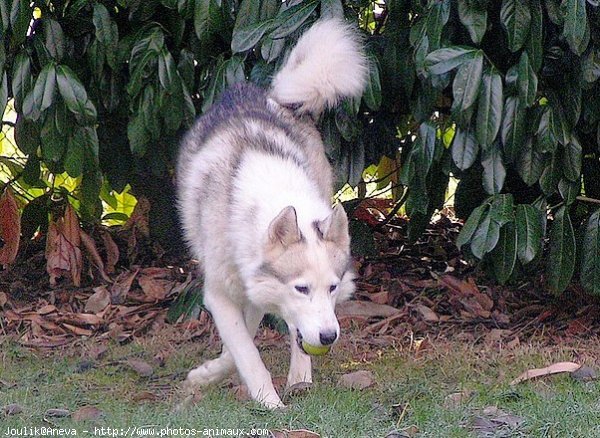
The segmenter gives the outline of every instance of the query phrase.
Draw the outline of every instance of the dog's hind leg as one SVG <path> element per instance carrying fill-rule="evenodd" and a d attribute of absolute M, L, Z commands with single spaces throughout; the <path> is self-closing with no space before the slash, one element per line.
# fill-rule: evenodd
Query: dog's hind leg
<path fill-rule="evenodd" d="M 310 356 L 302 352 L 297 341 L 296 327 L 289 325 L 290 336 L 291 358 L 289 371 L 287 379 L 287 387 L 289 388 L 295 384 L 303 382 L 312 383 L 312 368 Z"/>
<path fill-rule="evenodd" d="M 219 382 L 231 375 L 235 370 L 235 363 L 231 354 L 224 344 L 220 357 L 205 362 L 198 367 L 190 371 L 185 382 L 185 386 L 192 390 L 195 387 L 205 386 Z M 253 307 L 249 306 L 244 309 L 244 318 L 246 327 L 249 334 L 253 337 L 257 330 L 264 315 L 265 314 Z"/>

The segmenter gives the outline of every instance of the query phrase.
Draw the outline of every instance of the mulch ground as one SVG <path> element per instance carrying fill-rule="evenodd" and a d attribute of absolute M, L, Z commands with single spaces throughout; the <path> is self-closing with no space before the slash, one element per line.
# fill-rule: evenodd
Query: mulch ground
<path fill-rule="evenodd" d="M 461 226 L 460 221 L 441 215 L 417 242 L 409 243 L 407 237 L 407 220 L 399 217 L 382 227 L 375 216 L 367 221 L 376 249 L 374 255 L 357 257 L 355 263 L 358 274 L 356 299 L 340 306 L 339 315 L 342 327 L 352 329 L 353 339 L 378 349 L 418 338 L 432 339 L 441 337 L 476 342 L 500 342 L 509 346 L 533 339 L 554 343 L 569 338 L 584 337 L 600 333 L 600 302 L 584 293 L 578 285 L 571 286 L 561 297 L 551 296 L 543 287 L 543 261 L 509 285 L 500 286 L 463 258 L 454 243 Z M 112 340 L 122 343 L 163 330 L 167 324 L 181 334 L 181 342 L 196 338 L 217 342 L 218 337 L 207 313 L 197 307 L 192 319 L 180 312 L 193 309 L 199 283 L 193 261 L 170 258 L 138 237 L 135 242 L 138 247 L 131 249 L 131 239 L 114 238 L 123 249 L 115 272 L 109 275 L 99 275 L 93 263 L 88 263 L 82 274 L 82 285 L 76 288 L 67 277 L 51 287 L 46 272 L 43 243 L 32 243 L 14 266 L 0 272 L 0 336 L 11 338 L 23 346 L 37 348 L 54 348 L 89 338 Z M 151 256 L 139 256 L 142 251 L 154 251 Z M 278 336 L 275 328 L 269 336 Z"/>

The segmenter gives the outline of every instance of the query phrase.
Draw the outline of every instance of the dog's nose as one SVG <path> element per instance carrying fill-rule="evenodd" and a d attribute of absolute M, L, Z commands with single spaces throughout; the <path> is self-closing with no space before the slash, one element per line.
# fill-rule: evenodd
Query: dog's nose
<path fill-rule="evenodd" d="M 324 331 L 319 334 L 321 344 L 324 345 L 329 345 L 334 343 L 337 338 L 337 332 L 335 331 Z"/>

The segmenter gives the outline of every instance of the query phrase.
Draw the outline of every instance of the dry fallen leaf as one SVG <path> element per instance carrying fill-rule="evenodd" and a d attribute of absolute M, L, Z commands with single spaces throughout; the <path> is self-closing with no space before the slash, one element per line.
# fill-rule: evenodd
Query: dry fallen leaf
<path fill-rule="evenodd" d="M 571 375 L 574 379 L 586 382 L 590 381 L 597 380 L 598 376 L 596 370 L 588 366 L 585 365 L 580 368 L 572 373 Z"/>
<path fill-rule="evenodd" d="M 146 197 L 140 196 L 138 199 L 133 211 L 123 228 L 127 230 L 128 229 L 136 229 L 140 231 L 144 236 L 149 236 L 149 213 L 151 208 L 150 201 Z"/>
<path fill-rule="evenodd" d="M 297 429 L 295 430 L 272 430 L 271 433 L 274 438 L 320 438 L 320 434 L 304 429 Z"/>
<path fill-rule="evenodd" d="M 110 304 L 111 300 L 111 295 L 105 286 L 100 286 L 93 289 L 95 293 L 89 297 L 86 303 L 85 308 L 85 312 L 95 314 L 99 313 L 103 310 Z"/>
<path fill-rule="evenodd" d="M 524 423 L 525 419 L 521 417 L 508 413 L 494 406 L 487 406 L 482 412 L 484 416 L 478 415 L 473 419 L 473 427 L 477 432 L 478 437 L 498 436 L 499 431 L 504 436 L 512 436 L 507 434 L 509 434 L 517 429 Z"/>
<path fill-rule="evenodd" d="M 133 401 L 138 402 L 155 401 L 159 398 L 156 394 L 149 391 L 141 391 L 133 396 Z"/>
<path fill-rule="evenodd" d="M 114 241 L 108 230 L 101 230 L 101 235 L 104 245 L 106 252 L 106 272 L 110 274 L 115 271 L 115 266 L 118 261 L 120 256 L 120 252 L 118 247 Z"/>
<path fill-rule="evenodd" d="M 2 292 L 0 292 L 0 308 L 4 308 L 4 307 L 8 301 L 8 297 L 6 293 Z"/>
<path fill-rule="evenodd" d="M 313 384 L 309 382 L 299 382 L 286 388 L 283 395 L 284 402 L 289 399 L 306 393 L 312 388 Z"/>
<path fill-rule="evenodd" d="M 97 408 L 93 406 L 83 406 L 74 412 L 71 417 L 75 422 L 90 421 L 94 421 L 100 419 L 104 414 L 104 412 Z"/>
<path fill-rule="evenodd" d="M 3 411 L 5 415 L 16 415 L 23 412 L 23 407 L 18 404 L 14 403 L 4 406 Z"/>
<path fill-rule="evenodd" d="M 72 206 L 70 204 L 66 207 L 64 216 L 55 221 L 50 222 L 46 239 L 46 258 L 47 262 L 46 269 L 50 277 L 50 283 L 53 287 L 56 283 L 56 279 L 62 276 L 66 273 L 70 273 L 74 286 L 80 286 L 81 273 L 83 261 L 80 247 L 81 243 L 80 228 L 79 221 Z"/>
<path fill-rule="evenodd" d="M 138 359 L 132 359 L 128 359 L 125 363 L 139 375 L 145 377 L 150 377 L 153 373 L 153 367 L 146 362 L 142 360 Z"/>
<path fill-rule="evenodd" d="M 164 299 L 172 288 L 175 282 L 171 281 L 158 278 L 148 275 L 140 275 L 138 278 L 138 282 L 143 291 L 145 295 L 153 300 L 159 301 Z"/>
<path fill-rule="evenodd" d="M 95 243 L 94 239 L 82 230 L 80 232 L 81 242 L 88 255 L 88 257 L 91 262 L 96 268 L 100 275 L 104 281 L 110 282 L 110 278 L 107 273 L 105 267 L 104 263 L 99 253 Z"/>
<path fill-rule="evenodd" d="M 364 318 L 381 317 L 386 318 L 400 313 L 400 309 L 387 305 L 366 301 L 357 301 L 353 300 L 351 301 L 347 301 L 339 305 L 336 312 L 339 318 L 346 317 L 360 317 Z"/>
<path fill-rule="evenodd" d="M 114 283 L 111 287 L 111 292 L 112 302 L 115 304 L 120 304 L 124 302 L 126 297 L 128 293 L 131 288 L 133 281 L 137 275 L 140 269 L 136 269 L 132 271 L 125 271 L 118 275 Z"/>
<path fill-rule="evenodd" d="M 8 186 L 0 197 L 0 240 L 3 244 L 0 248 L 0 265 L 5 266 L 12 264 L 16 258 L 19 249 L 20 233 L 20 217 L 19 210 L 11 189 Z"/>
<path fill-rule="evenodd" d="M 544 376 L 549 375 L 560 373 L 572 373 L 580 369 L 581 365 L 571 362 L 559 362 L 544 368 L 532 369 L 525 372 L 510 382 L 510 385 L 516 385 L 524 381 Z"/>
<path fill-rule="evenodd" d="M 96 360 L 100 359 L 105 355 L 109 348 L 105 345 L 96 345 L 91 348 L 88 352 L 88 356 L 89 356 L 91 360 Z"/>
<path fill-rule="evenodd" d="M 349 389 L 361 390 L 372 386 L 375 384 L 375 380 L 374 376 L 372 372 L 367 370 L 360 370 L 354 372 L 348 373 L 341 376 L 338 381 L 338 386 Z"/>
<path fill-rule="evenodd" d="M 443 406 L 448 409 L 451 408 L 457 408 L 463 404 L 467 401 L 473 396 L 473 392 L 469 390 L 453 393 L 448 395 L 444 400 Z"/>
<path fill-rule="evenodd" d="M 439 316 L 432 310 L 428 307 L 424 305 L 420 304 L 416 304 L 414 307 L 421 315 L 424 321 L 427 322 L 439 322 Z"/>
<path fill-rule="evenodd" d="M 67 417 L 71 415 L 70 411 L 66 409 L 62 409 L 59 408 L 55 409 L 48 409 L 45 413 L 45 417 L 57 417 L 55 418 L 63 417 Z"/>

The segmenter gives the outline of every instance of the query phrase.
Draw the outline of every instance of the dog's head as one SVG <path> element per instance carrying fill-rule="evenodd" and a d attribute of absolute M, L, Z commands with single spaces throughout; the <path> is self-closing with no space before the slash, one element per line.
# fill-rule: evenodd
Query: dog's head
<path fill-rule="evenodd" d="M 313 222 L 308 229 L 301 230 L 298 223 L 295 209 L 291 206 L 284 208 L 270 224 L 264 250 L 265 259 L 255 278 L 255 286 L 250 289 L 251 299 L 270 311 L 281 316 L 291 328 L 296 329 L 301 339 L 314 346 L 333 344 L 338 338 L 340 329 L 334 310 L 337 303 L 350 297 L 354 290 L 354 272 L 351 265 L 350 252 L 350 238 L 348 232 L 348 219 L 342 207 L 338 204 L 326 219 Z"/>

